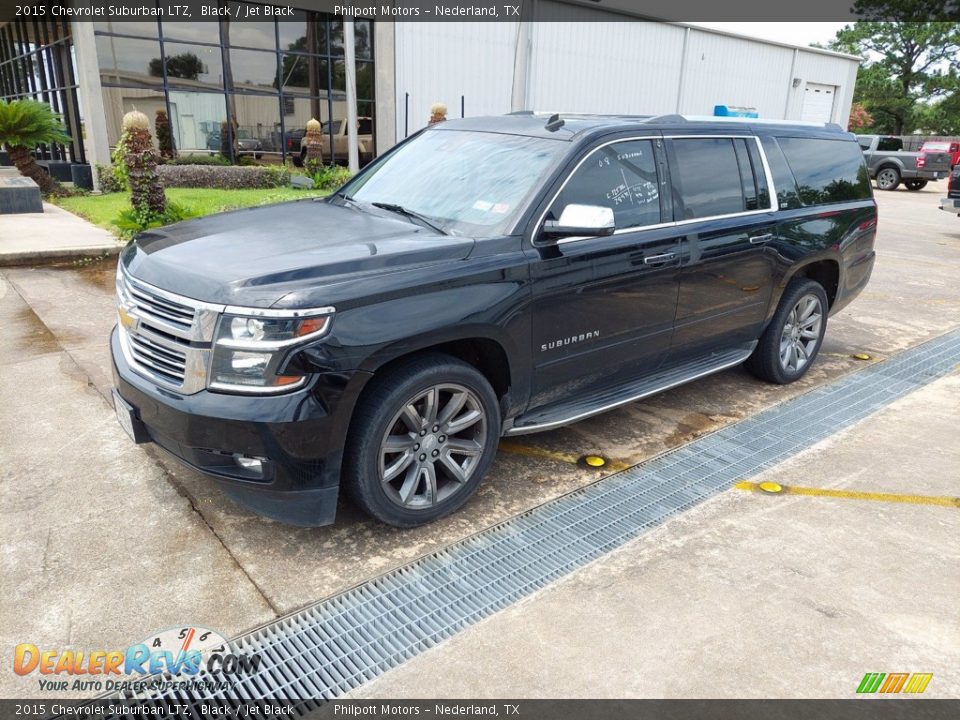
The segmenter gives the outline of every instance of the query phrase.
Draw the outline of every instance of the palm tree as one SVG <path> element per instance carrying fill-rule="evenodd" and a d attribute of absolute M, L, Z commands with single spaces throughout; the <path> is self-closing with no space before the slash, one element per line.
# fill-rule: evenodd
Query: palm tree
<path fill-rule="evenodd" d="M 71 138 L 65 132 L 59 116 L 52 111 L 49 105 L 31 99 L 22 99 L 9 101 L 0 100 L 0 146 L 6 146 L 11 160 L 21 174 L 34 180 L 44 194 L 65 194 L 65 189 L 35 162 L 32 152 L 37 145 L 70 142 Z"/>

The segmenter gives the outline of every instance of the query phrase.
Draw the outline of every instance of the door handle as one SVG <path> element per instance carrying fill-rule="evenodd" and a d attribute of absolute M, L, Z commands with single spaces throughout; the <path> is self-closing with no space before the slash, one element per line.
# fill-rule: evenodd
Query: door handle
<path fill-rule="evenodd" d="M 676 258 L 677 257 L 676 253 L 671 252 L 669 253 L 664 253 L 645 257 L 643 261 L 645 265 L 658 265 L 666 263 Z"/>
<path fill-rule="evenodd" d="M 773 238 L 773 233 L 767 233 L 753 236 L 750 236 L 749 241 L 752 244 L 759 244 L 767 242 Z"/>

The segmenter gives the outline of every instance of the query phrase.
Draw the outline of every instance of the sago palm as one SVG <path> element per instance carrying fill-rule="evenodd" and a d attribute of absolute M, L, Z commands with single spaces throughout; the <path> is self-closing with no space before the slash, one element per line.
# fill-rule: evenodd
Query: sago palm
<path fill-rule="evenodd" d="M 9 101 L 0 100 L 0 145 L 7 148 L 10 158 L 21 174 L 34 180 L 44 194 L 61 194 L 65 192 L 63 187 L 37 164 L 31 153 L 36 146 L 42 144 L 67 143 L 72 140 L 65 132 L 59 116 L 52 111 L 49 105 L 28 99 Z"/>

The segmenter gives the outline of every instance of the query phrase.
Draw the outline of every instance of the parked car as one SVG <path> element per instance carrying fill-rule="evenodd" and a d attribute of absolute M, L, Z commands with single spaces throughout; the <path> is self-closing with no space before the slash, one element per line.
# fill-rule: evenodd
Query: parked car
<path fill-rule="evenodd" d="M 236 139 L 237 153 L 240 155 L 251 155 L 256 159 L 262 159 L 263 144 L 261 140 L 252 136 L 250 132 L 241 128 L 236 133 Z M 224 147 L 221 140 L 221 135 L 219 131 L 215 131 L 208 134 L 206 143 L 208 150 L 215 151 L 210 154 L 223 153 Z"/>
<path fill-rule="evenodd" d="M 448 121 L 429 127 L 396 146 L 327 199 L 299 201 L 215 215 L 146 231 L 121 253 L 117 274 L 119 322 L 111 337 L 116 413 L 135 442 L 154 442 L 220 483 L 228 495 L 256 512 L 291 524 L 322 525 L 333 521 L 341 487 L 367 514 L 398 527 L 421 526 L 467 503 L 492 462 L 500 438 L 556 428 L 742 363 L 762 380 L 786 385 L 804 376 L 817 357 L 830 316 L 847 306 L 867 284 L 874 264 L 877 211 L 864 159 L 853 136 L 836 127 L 730 120 L 516 115 Z"/>
<path fill-rule="evenodd" d="M 956 212 L 960 218 L 960 163 L 954 167 L 948 183 L 948 197 L 941 199 L 940 208 L 949 212 Z"/>
<path fill-rule="evenodd" d="M 903 151 L 903 142 L 898 136 L 858 135 L 857 139 L 864 154 L 870 174 L 879 189 L 889 191 L 895 190 L 902 182 L 908 190 L 917 191 L 925 187 L 928 182 L 946 177 L 950 169 L 949 156 L 945 154 Z"/>
<path fill-rule="evenodd" d="M 956 141 L 926 141 L 921 146 L 920 153 L 948 153 L 950 156 L 950 164 L 952 168 L 960 164 L 960 142 Z"/>
<path fill-rule="evenodd" d="M 348 161 L 348 147 L 347 124 L 343 119 L 324 122 L 321 127 L 321 132 L 323 137 L 322 154 L 323 162 L 346 165 Z M 358 117 L 358 158 L 361 166 L 366 164 L 373 158 L 373 130 L 372 117 Z M 297 134 L 299 138 L 299 155 L 295 160 L 296 166 L 302 166 L 306 158 L 306 134 L 302 131 Z M 333 137 L 333 143 L 331 151 L 331 129 Z M 291 149 L 288 142 L 288 150 Z"/>

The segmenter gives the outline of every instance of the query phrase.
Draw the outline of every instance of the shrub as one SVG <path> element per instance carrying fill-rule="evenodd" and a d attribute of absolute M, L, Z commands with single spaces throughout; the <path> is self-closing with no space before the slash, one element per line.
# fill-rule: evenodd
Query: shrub
<path fill-rule="evenodd" d="M 227 166 L 205 165 L 184 165 L 168 164 L 157 169 L 166 187 L 234 189 L 256 189 L 280 187 L 288 184 L 290 175 L 288 169 L 282 166 Z"/>
<path fill-rule="evenodd" d="M 143 212 L 133 208 L 122 211 L 113 222 L 122 238 L 129 240 L 139 233 L 149 229 L 159 227 L 195 217 L 196 213 L 191 209 L 172 202 L 167 202 L 165 210 L 160 213 Z"/>
<path fill-rule="evenodd" d="M 312 119 L 306 123 L 305 144 L 306 155 L 304 159 L 304 165 L 310 175 L 317 171 L 323 163 L 323 140 L 320 122 L 315 119 Z"/>
<path fill-rule="evenodd" d="M 126 136 L 125 149 L 125 160 L 131 192 L 131 203 L 137 216 L 146 222 L 151 215 L 162 216 L 166 208 L 166 200 L 163 185 L 157 173 L 158 154 L 153 145 L 149 121 L 146 115 L 135 110 L 125 114 L 123 121 L 123 129 Z"/>
<path fill-rule="evenodd" d="M 179 156 L 169 161 L 168 165 L 203 165 L 230 166 L 229 160 L 221 155 L 205 155 L 195 154 L 197 155 Z"/>
<path fill-rule="evenodd" d="M 171 160 L 176 156 L 174 145 L 170 120 L 163 109 L 156 109 L 155 127 L 157 135 L 157 139 L 161 157 L 164 160 Z"/>
<path fill-rule="evenodd" d="M 113 166 L 97 163 L 95 166 L 99 188 L 102 193 L 113 193 L 122 191 L 124 188 L 118 180 L 116 170 Z"/>
<path fill-rule="evenodd" d="M 6 147 L 11 161 L 23 176 L 33 179 L 45 195 L 63 196 L 70 193 L 37 164 L 32 154 L 33 149 L 40 144 L 67 143 L 71 141 L 70 136 L 66 134 L 59 115 L 55 114 L 48 104 L 29 99 L 22 99 L 9 101 L 0 100 L 0 147 Z"/>
<path fill-rule="evenodd" d="M 311 173 L 310 176 L 314 182 L 314 187 L 318 189 L 331 190 L 336 190 L 348 181 L 353 176 L 348 169 L 337 165 L 330 165 L 326 166 L 320 166 L 316 171 Z"/>

